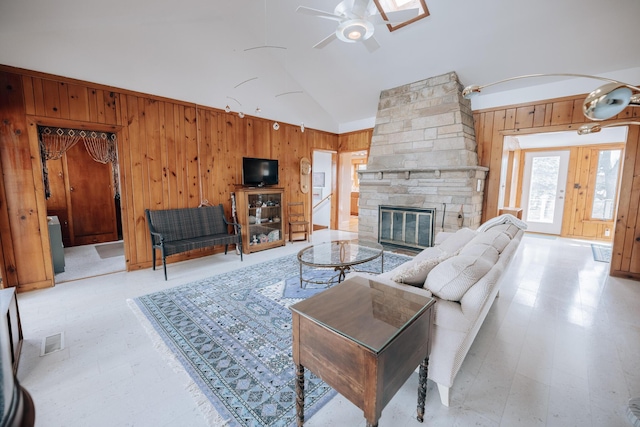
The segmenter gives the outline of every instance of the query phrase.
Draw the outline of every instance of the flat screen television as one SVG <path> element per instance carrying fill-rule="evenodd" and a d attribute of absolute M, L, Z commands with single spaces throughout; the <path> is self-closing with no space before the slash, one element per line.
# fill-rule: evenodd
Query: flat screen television
<path fill-rule="evenodd" d="M 242 178 L 242 184 L 245 186 L 255 186 L 259 187 L 277 185 L 278 183 L 278 160 L 269 159 L 253 158 L 243 157 Z"/>

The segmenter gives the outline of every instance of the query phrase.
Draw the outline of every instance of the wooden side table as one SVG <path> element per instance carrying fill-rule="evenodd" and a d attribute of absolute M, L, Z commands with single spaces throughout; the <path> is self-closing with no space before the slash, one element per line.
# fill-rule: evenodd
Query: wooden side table
<path fill-rule="evenodd" d="M 365 277 L 353 277 L 321 293 L 291 306 L 293 322 L 293 358 L 297 369 L 296 398 L 298 427 L 304 424 L 304 368 L 308 369 L 362 410 L 369 426 L 377 426 L 383 409 L 416 368 L 420 364 L 417 417 L 422 422 L 425 408 L 427 370 L 430 345 L 430 331 L 434 299 L 392 287 Z"/>
<path fill-rule="evenodd" d="M 499 209 L 499 215 L 506 214 L 510 214 L 518 218 L 518 219 L 522 219 L 523 212 L 523 208 L 511 207 L 504 207 Z"/>

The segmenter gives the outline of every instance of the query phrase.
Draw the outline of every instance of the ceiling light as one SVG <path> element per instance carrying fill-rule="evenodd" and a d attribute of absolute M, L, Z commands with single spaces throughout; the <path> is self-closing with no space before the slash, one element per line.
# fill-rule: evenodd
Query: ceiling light
<path fill-rule="evenodd" d="M 227 104 L 225 108 L 225 112 L 228 113 L 232 110 L 231 109 L 229 105 Z"/>
<path fill-rule="evenodd" d="M 278 122 L 274 122 L 273 124 L 273 128 L 275 131 L 279 130 L 280 125 L 279 124 Z"/>
<path fill-rule="evenodd" d="M 241 110 L 238 114 L 238 115 L 240 118 L 244 118 L 245 115 Z"/>
<path fill-rule="evenodd" d="M 366 40 L 372 36 L 374 31 L 373 23 L 362 19 L 353 19 L 345 21 L 339 25 L 336 31 L 336 35 L 341 41 L 351 43 Z"/>
<path fill-rule="evenodd" d="M 258 106 L 257 108 L 256 106 L 255 113 L 257 115 L 261 114 L 261 110 Z"/>
<path fill-rule="evenodd" d="M 302 122 L 300 126 L 300 129 L 303 134 L 305 130 L 305 126 L 303 122 Z"/>

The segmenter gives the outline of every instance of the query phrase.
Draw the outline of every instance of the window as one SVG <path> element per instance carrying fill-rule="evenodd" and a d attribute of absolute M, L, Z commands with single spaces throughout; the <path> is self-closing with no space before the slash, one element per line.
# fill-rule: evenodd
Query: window
<path fill-rule="evenodd" d="M 612 220 L 614 215 L 615 205 L 617 198 L 620 165 L 620 161 L 622 150 L 618 149 L 610 150 L 599 150 L 597 164 L 597 170 L 594 181 L 592 198 L 593 198 L 591 213 L 591 219 L 600 220 Z"/>
<path fill-rule="evenodd" d="M 418 15 L 413 18 L 403 22 L 390 24 L 387 24 L 389 31 L 394 31 L 428 16 L 430 15 L 426 5 L 425 0 L 373 0 L 382 17 L 386 20 L 388 20 L 388 14 L 392 14 L 394 12 L 417 8 L 419 11 Z"/>

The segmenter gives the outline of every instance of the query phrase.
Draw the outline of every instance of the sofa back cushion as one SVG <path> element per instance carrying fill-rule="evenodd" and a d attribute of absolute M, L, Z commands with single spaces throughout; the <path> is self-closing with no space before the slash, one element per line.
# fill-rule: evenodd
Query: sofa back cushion
<path fill-rule="evenodd" d="M 500 254 L 512 239 L 502 231 L 492 229 L 485 232 L 481 232 L 476 235 L 469 243 L 469 245 L 479 244 L 483 244 L 493 246 Z"/>
<path fill-rule="evenodd" d="M 472 286 L 488 272 L 498 259 L 497 252 L 494 256 L 487 254 L 486 256 L 460 255 L 454 256 L 443 261 L 433 268 L 429 273 L 425 282 L 424 287 L 432 292 L 432 294 L 442 299 L 453 301 L 459 301 Z"/>
<path fill-rule="evenodd" d="M 460 250 L 475 237 L 477 236 L 477 232 L 468 228 L 461 228 L 454 233 L 439 244 L 436 248 L 438 248 L 441 252 L 452 255 L 457 253 Z M 415 257 L 417 258 L 420 254 Z"/>
<path fill-rule="evenodd" d="M 505 224 L 500 224 L 492 226 L 491 227 L 487 229 L 487 231 L 492 230 L 496 230 L 501 231 L 506 234 L 512 239 L 513 239 L 521 228 L 520 228 L 514 224 L 508 223 L 503 223 Z"/>

